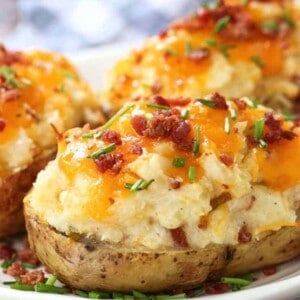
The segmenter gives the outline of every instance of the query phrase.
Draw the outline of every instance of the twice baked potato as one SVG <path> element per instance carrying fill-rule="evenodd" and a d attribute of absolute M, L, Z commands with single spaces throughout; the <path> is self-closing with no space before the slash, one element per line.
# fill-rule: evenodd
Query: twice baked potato
<path fill-rule="evenodd" d="M 23 204 L 23 197 L 30 188 L 37 174 L 47 163 L 51 159 L 55 157 L 56 149 L 56 135 L 75 126 L 80 126 L 87 122 L 99 124 L 101 116 L 95 96 L 86 84 L 82 81 L 74 68 L 66 59 L 59 55 L 39 51 L 27 52 L 17 52 L 9 51 L 0 45 L 0 237 L 16 233 L 24 229 Z"/>
<path fill-rule="evenodd" d="M 110 74 L 106 87 L 101 95 L 101 100 L 108 115 L 115 112 L 129 99 L 139 100 L 142 96 L 159 94 L 166 97 L 199 97 L 217 91 L 229 97 L 238 97 L 247 96 L 258 99 L 263 103 L 274 108 L 299 110 L 300 78 L 300 1 L 245 1 L 244 5 L 239 1 L 218 1 L 220 6 L 201 8 L 194 15 L 175 21 L 164 31 L 157 35 L 146 40 L 141 48 L 131 52 L 128 56 L 116 63 Z"/>
<path fill-rule="evenodd" d="M 128 104 L 103 126 L 97 129 L 76 128 L 67 132 L 59 141 L 57 157 L 39 174 L 32 190 L 25 198 L 25 212 L 29 241 L 40 260 L 61 280 L 72 287 L 87 290 L 117 290 L 127 292 L 134 289 L 147 292 L 196 287 L 206 280 L 224 275 L 234 275 L 292 259 L 300 254 L 299 202 L 300 198 L 300 154 L 299 124 L 284 120 L 282 116 L 245 98 L 228 101 L 217 92 L 208 97 L 178 102 L 158 96 Z"/>

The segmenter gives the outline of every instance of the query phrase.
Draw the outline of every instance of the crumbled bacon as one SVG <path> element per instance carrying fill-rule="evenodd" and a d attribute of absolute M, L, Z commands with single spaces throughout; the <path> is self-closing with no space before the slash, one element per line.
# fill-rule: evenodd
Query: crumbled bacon
<path fill-rule="evenodd" d="M 21 262 L 25 262 L 30 264 L 33 265 L 38 266 L 40 263 L 39 259 L 37 257 L 33 251 L 29 248 L 25 248 L 20 250 L 17 252 L 17 257 Z"/>
<path fill-rule="evenodd" d="M 151 102 L 153 102 L 153 103 L 165 106 L 168 106 L 169 108 L 170 105 L 167 99 L 161 96 L 157 95 L 156 95 L 152 97 L 151 98 Z"/>
<path fill-rule="evenodd" d="M 250 203 L 249 204 L 246 208 L 245 210 L 247 211 L 251 209 L 253 205 L 256 200 L 256 197 L 253 195 L 251 195 Z"/>
<path fill-rule="evenodd" d="M 18 263 L 14 263 L 6 269 L 5 273 L 11 276 L 18 278 L 22 275 L 26 274 L 27 273 L 26 269 L 20 264 Z"/>
<path fill-rule="evenodd" d="M 191 99 L 190 98 L 176 97 L 178 98 L 173 98 L 168 101 L 173 105 L 178 106 L 184 106 L 190 103 L 191 101 Z"/>
<path fill-rule="evenodd" d="M 278 271 L 277 270 L 275 266 L 268 266 L 270 267 L 266 267 L 262 269 L 262 271 L 265 276 L 269 276 L 274 274 Z"/>
<path fill-rule="evenodd" d="M 288 140 L 292 140 L 297 136 L 294 132 L 290 131 L 282 131 L 282 136 L 283 138 Z"/>
<path fill-rule="evenodd" d="M 244 101 L 237 98 L 234 98 L 233 101 L 236 105 L 239 110 L 245 110 L 247 107 L 247 103 Z"/>
<path fill-rule="evenodd" d="M 109 130 L 111 129 L 107 130 L 106 130 L 102 136 L 102 140 L 106 142 L 113 143 L 117 145 L 121 145 L 122 143 L 121 137 L 120 134 L 113 130 Z"/>
<path fill-rule="evenodd" d="M 119 173 L 120 172 L 123 161 L 123 154 L 121 153 L 109 153 L 102 155 L 96 159 L 94 161 L 98 170 L 102 173 L 104 173 L 108 170 L 112 170 L 110 171 L 115 175 Z"/>
<path fill-rule="evenodd" d="M 162 87 L 162 85 L 160 81 L 156 81 L 151 87 L 151 90 L 153 94 L 157 94 L 161 91 Z"/>
<path fill-rule="evenodd" d="M 222 155 L 221 153 L 219 157 L 223 164 L 224 164 L 228 167 L 230 167 L 234 162 L 234 161 L 233 157 L 227 154 L 223 153 Z"/>
<path fill-rule="evenodd" d="M 131 119 L 131 123 L 134 129 L 139 135 L 143 135 L 143 132 L 146 130 L 147 126 L 147 120 L 144 116 L 136 115 Z"/>
<path fill-rule="evenodd" d="M 247 226 L 245 225 L 243 225 L 239 231 L 238 236 L 238 242 L 241 243 L 247 243 L 251 241 L 252 239 L 252 235 L 248 230 Z"/>
<path fill-rule="evenodd" d="M 162 39 L 166 38 L 168 34 L 168 30 L 164 30 L 160 31 L 158 35 L 160 39 Z"/>
<path fill-rule="evenodd" d="M 0 117 L 0 132 L 4 130 L 6 126 L 6 122 L 2 119 Z"/>
<path fill-rule="evenodd" d="M 205 48 L 200 48 L 198 49 L 193 50 L 187 55 L 188 59 L 189 59 L 195 62 L 200 62 L 204 59 L 208 57 L 209 57 L 210 53 L 209 49 Z"/>
<path fill-rule="evenodd" d="M 12 258 L 12 256 L 17 252 L 14 249 L 9 246 L 5 244 L 0 244 L 0 259 L 8 260 Z"/>
<path fill-rule="evenodd" d="M 40 270 L 36 270 L 36 271 L 29 272 L 25 274 L 20 276 L 21 282 L 22 284 L 29 285 L 34 285 L 39 283 L 43 283 L 45 280 L 44 272 Z"/>
<path fill-rule="evenodd" d="M 225 97 L 224 97 L 218 93 L 216 92 L 212 94 L 210 98 L 215 104 L 215 108 L 219 109 L 224 110 L 228 109 L 228 106 L 225 100 Z"/>
<path fill-rule="evenodd" d="M 177 228 L 173 229 L 170 229 L 171 235 L 175 244 L 178 246 L 183 247 L 188 247 L 189 245 L 184 231 L 181 226 Z"/>
<path fill-rule="evenodd" d="M 21 52 L 9 51 L 5 48 L 3 44 L 0 44 L 0 65 L 10 65 L 14 63 L 23 62 L 25 61 L 23 57 L 22 56 Z"/>
<path fill-rule="evenodd" d="M 175 178 L 171 177 L 169 178 L 170 186 L 172 189 L 176 189 L 180 188 L 181 184 L 180 181 L 179 181 Z"/>
<path fill-rule="evenodd" d="M 232 197 L 230 193 L 228 192 L 224 192 L 222 193 L 216 197 L 210 200 L 210 204 L 212 208 L 213 209 L 214 209 L 219 206 L 227 202 L 232 199 Z"/>
<path fill-rule="evenodd" d="M 206 286 L 205 289 L 206 293 L 210 295 L 221 294 L 225 293 L 231 290 L 229 284 L 223 283 L 214 283 Z"/>
<path fill-rule="evenodd" d="M 144 152 L 143 151 L 142 147 L 138 145 L 134 145 L 131 149 L 131 153 L 134 154 L 140 155 Z"/>
<path fill-rule="evenodd" d="M 202 216 L 202 218 L 201 216 L 198 224 L 198 228 L 203 230 L 207 229 L 208 225 L 208 217 L 206 216 Z"/>
<path fill-rule="evenodd" d="M 11 101 L 13 101 L 19 98 L 21 94 L 19 90 L 15 89 L 9 89 L 11 90 L 4 89 L 2 90 L 0 90 L 0 94 L 2 101 L 6 102 Z"/>

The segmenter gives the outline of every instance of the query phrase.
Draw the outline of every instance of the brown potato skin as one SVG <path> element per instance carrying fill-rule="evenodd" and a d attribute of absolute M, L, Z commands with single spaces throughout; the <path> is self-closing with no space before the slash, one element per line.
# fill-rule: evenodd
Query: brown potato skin
<path fill-rule="evenodd" d="M 55 156 L 56 149 L 49 151 L 42 157 L 38 158 L 29 166 L 25 169 L 16 173 L 1 177 L 0 178 L 0 238 L 15 234 L 25 230 L 25 226 L 23 212 L 23 199 L 26 194 L 32 186 L 32 182 L 33 183 L 39 171 L 43 169 L 51 159 L 53 159 Z"/>
<path fill-rule="evenodd" d="M 100 290 L 129 292 L 134 289 L 144 292 L 157 292 L 178 289 L 188 289 L 197 287 L 206 280 L 226 275 L 235 275 L 251 271 L 265 266 L 277 264 L 291 259 L 300 255 L 300 228 L 295 227 L 283 228 L 258 241 L 232 246 L 211 244 L 202 249 L 167 249 L 154 251 L 142 249 L 130 249 L 112 245 L 87 238 L 71 238 L 57 231 L 47 224 L 43 223 L 34 215 L 29 206 L 25 204 L 25 215 L 29 241 L 31 246 L 39 258 L 51 272 L 57 275 L 59 279 L 71 287 L 86 290 Z"/>

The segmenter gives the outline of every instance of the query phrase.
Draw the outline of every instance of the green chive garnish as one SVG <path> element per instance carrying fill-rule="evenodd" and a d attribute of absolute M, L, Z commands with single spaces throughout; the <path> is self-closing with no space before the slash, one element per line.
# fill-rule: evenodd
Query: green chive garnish
<path fill-rule="evenodd" d="M 129 111 L 129 110 L 135 106 L 135 104 L 130 104 L 132 105 L 126 105 L 122 108 L 101 127 L 102 130 L 106 130 L 107 129 L 118 119 L 123 115 Z"/>
<path fill-rule="evenodd" d="M 10 288 L 18 290 L 27 291 L 34 291 L 34 287 L 33 285 L 29 285 L 21 284 L 20 282 L 16 282 L 12 284 L 11 283 Z"/>
<path fill-rule="evenodd" d="M 256 66 L 262 69 L 263 67 L 264 69 L 265 64 L 260 56 L 256 55 L 254 55 L 250 57 L 251 61 L 256 64 Z"/>
<path fill-rule="evenodd" d="M 205 42 L 207 46 L 212 47 L 218 46 L 217 45 L 217 41 L 215 40 L 216 39 L 210 38 L 205 41 Z"/>
<path fill-rule="evenodd" d="M 134 300 L 135 298 L 131 295 L 124 295 L 123 299 L 126 300 Z M 147 299 L 148 299 L 148 298 L 147 297 Z"/>
<path fill-rule="evenodd" d="M 51 276 L 47 279 L 46 284 L 49 285 L 54 285 L 57 279 L 58 278 L 54 275 L 49 275 Z"/>
<path fill-rule="evenodd" d="M 225 16 L 220 19 L 219 19 L 215 25 L 214 29 L 214 33 L 218 33 L 226 28 L 227 24 L 228 25 L 230 21 L 230 16 L 226 15 L 228 16 Z"/>
<path fill-rule="evenodd" d="M 179 299 L 177 300 L 181 299 L 185 299 L 186 298 L 186 294 L 184 293 L 180 294 L 178 294 L 170 296 L 171 295 L 158 295 L 154 298 L 157 300 L 166 300 Z"/>
<path fill-rule="evenodd" d="M 245 99 L 243 99 L 246 103 L 248 107 L 248 108 L 252 108 L 254 109 L 258 107 L 258 104 L 256 100 L 251 100 L 247 98 Z"/>
<path fill-rule="evenodd" d="M 261 139 L 257 142 L 259 143 L 259 147 L 264 149 L 265 148 L 269 147 L 268 146 L 268 144 L 262 139 Z"/>
<path fill-rule="evenodd" d="M 198 155 L 199 154 L 200 144 L 200 127 L 197 127 L 196 130 L 196 134 L 195 139 L 193 143 L 193 151 L 194 155 Z"/>
<path fill-rule="evenodd" d="M 232 120 L 235 120 L 237 117 L 237 113 L 235 109 L 233 108 L 229 108 L 230 116 Z"/>
<path fill-rule="evenodd" d="M 147 103 L 146 106 L 150 108 L 154 108 L 162 110 L 168 110 L 171 108 L 168 106 L 162 105 L 154 103 Z"/>
<path fill-rule="evenodd" d="M 267 20 L 269 21 L 265 21 L 262 25 L 262 28 L 269 31 L 274 32 L 274 33 L 277 32 L 279 27 L 277 22 L 276 22 L 272 20 Z"/>
<path fill-rule="evenodd" d="M 188 119 L 190 111 L 187 109 L 182 113 L 182 117 L 184 120 Z"/>
<path fill-rule="evenodd" d="M 69 79 L 75 80 L 74 79 L 76 78 L 75 74 L 72 73 L 66 70 L 62 69 L 59 70 L 59 71 L 61 75 Z"/>
<path fill-rule="evenodd" d="M 148 181 L 142 180 L 144 179 L 140 179 L 133 183 L 125 183 L 124 186 L 127 190 L 128 189 L 133 192 L 139 191 L 147 189 L 150 185 L 151 184 L 156 180 L 152 179 Z"/>
<path fill-rule="evenodd" d="M 222 277 L 221 280 L 222 283 L 233 284 L 231 285 L 236 285 L 244 287 L 249 285 L 251 282 L 251 281 L 239 278 L 226 277 Z"/>
<path fill-rule="evenodd" d="M 229 58 L 229 54 L 228 50 L 236 47 L 236 45 L 232 44 L 229 45 L 225 44 L 220 44 L 219 47 L 219 49 L 222 54 L 225 58 Z"/>
<path fill-rule="evenodd" d="M 87 157 L 92 159 L 96 159 L 101 155 L 109 153 L 115 150 L 116 149 L 116 145 L 113 143 L 103 148 L 98 150 L 87 156 Z"/>
<path fill-rule="evenodd" d="M 296 26 L 295 22 L 294 21 L 292 18 L 289 10 L 285 9 L 284 12 L 283 17 L 285 22 L 290 28 L 294 29 Z"/>
<path fill-rule="evenodd" d="M 190 166 L 188 172 L 188 177 L 191 182 L 194 182 L 196 177 L 196 168 L 192 166 Z"/>
<path fill-rule="evenodd" d="M 83 135 L 82 133 L 82 138 L 86 139 L 93 138 L 94 137 L 94 133 L 84 133 Z"/>
<path fill-rule="evenodd" d="M 230 120 L 229 116 L 228 118 L 227 116 L 224 121 L 224 129 L 225 133 L 229 134 L 230 132 L 231 125 Z"/>
<path fill-rule="evenodd" d="M 202 104 L 211 108 L 215 108 L 216 104 L 214 101 L 205 99 L 197 98 L 199 99 L 195 99 L 196 102 L 200 102 Z"/>
<path fill-rule="evenodd" d="M 51 285 L 40 283 L 34 286 L 34 290 L 37 292 L 43 293 L 47 293 L 64 294 L 68 292 L 68 290 L 67 289 L 62 287 L 58 287 Z"/>
<path fill-rule="evenodd" d="M 88 298 L 89 296 L 88 292 L 87 292 L 80 290 L 75 290 L 75 294 L 79 296 L 84 298 Z"/>
<path fill-rule="evenodd" d="M 171 48 L 167 48 L 166 51 L 167 53 L 173 56 L 177 56 L 177 51 L 175 49 Z"/>
<path fill-rule="evenodd" d="M 4 285 L 11 285 L 18 282 L 14 281 L 5 281 L 1 283 Z"/>
<path fill-rule="evenodd" d="M 185 158 L 177 157 L 179 158 L 174 158 L 172 164 L 174 167 L 184 167 L 186 163 L 186 159 Z"/>
<path fill-rule="evenodd" d="M 10 259 L 12 260 L 4 260 L 1 265 L 1 268 L 6 269 L 11 266 L 14 261 L 15 260 Z"/>
<path fill-rule="evenodd" d="M 37 268 L 37 266 L 29 263 L 24 262 L 26 263 L 22 263 L 22 265 L 24 268 L 33 269 Z"/>
<path fill-rule="evenodd" d="M 290 112 L 286 110 L 282 112 L 282 114 L 285 121 L 289 121 L 293 122 L 295 120 L 295 116 Z"/>
<path fill-rule="evenodd" d="M 254 125 L 254 136 L 257 141 L 261 139 L 262 139 L 263 135 L 264 127 L 265 123 L 264 119 L 260 119 L 256 120 L 256 121 Z"/>
<path fill-rule="evenodd" d="M 22 85 L 22 83 L 16 79 L 16 73 L 14 69 L 6 65 L 4 65 L 0 67 L 0 75 L 4 77 L 5 81 L 5 84 L 9 87 L 16 88 L 20 88 Z"/>
<path fill-rule="evenodd" d="M 150 298 L 146 295 L 140 292 L 134 290 L 133 289 L 132 294 L 135 299 L 147 299 Z"/>
<path fill-rule="evenodd" d="M 111 299 L 111 295 L 109 293 L 103 292 L 92 291 L 88 293 L 88 298 L 93 299 Z"/>
<path fill-rule="evenodd" d="M 112 298 L 115 299 L 123 299 L 124 295 L 123 293 L 117 292 L 113 292 L 112 294 Z"/>
<path fill-rule="evenodd" d="M 185 45 L 185 55 L 187 56 L 191 53 L 193 49 L 192 50 L 192 46 L 190 42 L 186 42 Z"/>

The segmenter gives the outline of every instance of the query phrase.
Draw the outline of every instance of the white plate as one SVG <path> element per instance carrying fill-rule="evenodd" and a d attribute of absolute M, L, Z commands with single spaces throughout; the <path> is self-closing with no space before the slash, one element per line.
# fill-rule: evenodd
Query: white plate
<path fill-rule="evenodd" d="M 238 292 L 228 293 L 222 295 L 210 296 L 204 296 L 193 299 L 208 300 L 261 300 L 265 299 L 280 300 L 293 300 L 300 299 L 300 258 L 282 265 L 278 269 L 277 273 L 271 276 L 265 277 L 259 271 L 257 274 L 258 280 L 251 284 L 248 288 Z M 100 86 L 104 80 L 104 75 L 116 60 L 127 52 L 130 47 L 129 45 L 117 45 L 88 51 L 69 56 L 77 66 L 85 78 L 92 86 L 95 90 L 99 90 Z M 24 292 L 11 289 L 1 283 L 4 281 L 10 281 L 12 278 L 0 272 L 0 295 L 0 300 L 55 300 L 59 299 L 64 300 L 84 299 L 71 295 L 65 295 L 43 294 L 31 292 Z"/>

